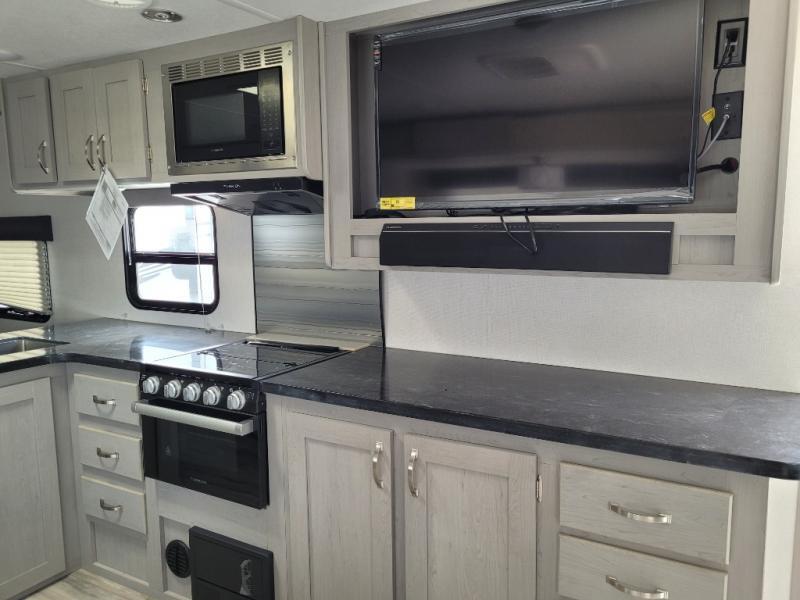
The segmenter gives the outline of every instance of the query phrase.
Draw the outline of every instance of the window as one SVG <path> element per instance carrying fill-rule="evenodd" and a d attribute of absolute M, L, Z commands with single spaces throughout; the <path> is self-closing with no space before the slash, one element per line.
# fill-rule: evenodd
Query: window
<path fill-rule="evenodd" d="M 4 240 L 0 242 L 0 318 L 13 319 L 37 322 L 47 322 L 52 314 L 52 303 L 47 248 L 46 241 Z"/>
<path fill-rule="evenodd" d="M 130 209 L 126 228 L 125 265 L 127 294 L 132 305 L 141 309 L 210 314 L 216 307 L 219 300 L 218 269 L 214 216 L 211 207 L 200 205 L 149 206 Z"/>

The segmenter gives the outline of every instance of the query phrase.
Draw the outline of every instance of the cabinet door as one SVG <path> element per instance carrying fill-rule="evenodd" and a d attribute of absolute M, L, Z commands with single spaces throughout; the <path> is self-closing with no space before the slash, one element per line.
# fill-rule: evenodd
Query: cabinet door
<path fill-rule="evenodd" d="M 0 502 L 0 598 L 9 598 L 64 571 L 65 563 L 55 443 L 54 422 L 49 379 L 41 380 L 0 388 Z"/>
<path fill-rule="evenodd" d="M 107 164 L 115 178 L 120 179 L 149 178 L 149 164 L 147 148 L 146 119 L 142 63 L 138 59 L 95 68 L 93 72 L 97 126 L 97 159 L 100 164 Z"/>
<path fill-rule="evenodd" d="M 386 430 L 290 412 L 288 416 L 288 481 L 289 485 L 290 597 L 294 600 L 389 600 L 393 597 L 392 532 L 391 434 Z"/>
<path fill-rule="evenodd" d="M 418 600 L 533 600 L 536 593 L 536 503 L 535 491 L 537 471 L 536 456 L 446 440 L 407 435 L 404 443 L 408 465 L 405 484 L 405 535 L 406 597 Z"/>
<path fill-rule="evenodd" d="M 57 181 L 55 157 L 53 149 L 52 126 L 48 79 L 41 77 L 4 83 L 8 131 L 10 162 L 13 182 L 18 185 L 52 183 Z"/>
<path fill-rule="evenodd" d="M 58 159 L 60 181 L 69 182 L 97 179 L 98 169 L 95 153 L 97 140 L 93 78 L 91 68 L 55 74 L 51 79 L 51 91 L 53 114 L 54 135 Z"/>

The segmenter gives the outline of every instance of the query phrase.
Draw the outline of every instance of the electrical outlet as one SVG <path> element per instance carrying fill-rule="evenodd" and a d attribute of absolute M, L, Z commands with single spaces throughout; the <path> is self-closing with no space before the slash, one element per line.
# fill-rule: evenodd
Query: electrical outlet
<path fill-rule="evenodd" d="M 718 22 L 717 31 L 715 59 L 715 68 L 732 68 L 745 66 L 746 62 L 748 27 L 748 18 L 725 20 Z M 733 45 L 733 50 L 723 66 L 723 64 L 727 44 Z"/>
<path fill-rule="evenodd" d="M 741 138 L 742 132 L 743 99 L 744 95 L 742 91 L 717 94 L 714 98 L 713 104 L 717 114 L 713 124 L 713 129 L 712 134 L 716 135 L 721 125 L 724 121 L 725 114 L 730 116 L 718 140 L 722 140 L 737 139 Z"/>

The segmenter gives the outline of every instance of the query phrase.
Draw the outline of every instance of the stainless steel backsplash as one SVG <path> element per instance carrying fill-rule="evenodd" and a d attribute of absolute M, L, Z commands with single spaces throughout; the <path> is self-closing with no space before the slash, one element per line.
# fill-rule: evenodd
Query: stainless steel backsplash
<path fill-rule="evenodd" d="M 323 215 L 259 215 L 253 217 L 253 241 L 257 332 L 261 334 L 277 333 L 284 334 L 331 336 L 351 340 L 371 342 L 380 338 L 380 316 L 377 271 L 353 271 L 331 270 L 325 265 Z"/>

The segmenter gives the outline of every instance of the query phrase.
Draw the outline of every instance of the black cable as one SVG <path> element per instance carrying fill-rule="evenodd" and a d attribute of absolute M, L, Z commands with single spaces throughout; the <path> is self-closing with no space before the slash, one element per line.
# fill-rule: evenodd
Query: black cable
<path fill-rule="evenodd" d="M 532 252 L 534 254 L 538 253 L 539 250 L 538 245 L 536 238 L 533 224 L 529 217 L 528 213 L 528 209 L 526 207 L 524 217 L 528 225 L 528 228 L 530 233 Z"/>
<path fill-rule="evenodd" d="M 379 312 L 382 343 L 384 348 L 386 345 L 385 325 L 384 306 L 384 273 L 381 269 L 379 272 L 378 290 L 379 294 Z"/>
<path fill-rule="evenodd" d="M 506 233 L 512 241 L 513 241 L 527 252 L 532 255 L 536 253 L 535 249 L 530 248 L 521 241 L 515 237 L 509 228 L 502 214 L 500 216 L 500 220 Z"/>

